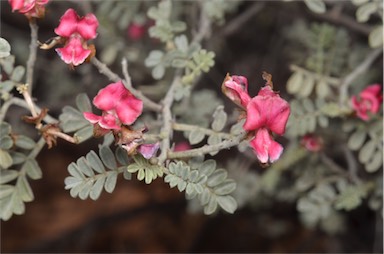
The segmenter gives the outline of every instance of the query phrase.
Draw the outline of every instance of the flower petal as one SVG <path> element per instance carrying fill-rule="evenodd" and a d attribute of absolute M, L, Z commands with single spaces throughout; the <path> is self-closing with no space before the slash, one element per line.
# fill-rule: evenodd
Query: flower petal
<path fill-rule="evenodd" d="M 83 112 L 83 114 L 84 118 L 93 124 L 94 124 L 100 121 L 101 120 L 101 116 L 96 115 L 90 112 Z"/>
<path fill-rule="evenodd" d="M 115 108 L 116 104 L 121 98 L 123 94 L 127 91 L 121 82 L 116 82 L 118 83 L 112 83 L 108 85 L 104 88 L 100 90 L 93 100 L 93 104 L 98 108 L 106 111 L 111 110 Z"/>
<path fill-rule="evenodd" d="M 129 125 L 136 121 L 137 118 L 141 115 L 143 108 L 143 102 L 132 95 L 126 97 L 118 102 L 115 109 L 118 116 L 122 123 Z"/>
<path fill-rule="evenodd" d="M 61 36 L 64 37 L 69 37 L 75 32 L 76 32 L 78 20 L 79 18 L 75 10 L 70 8 L 70 9 L 67 10 L 62 17 L 61 17 L 59 26 L 54 30 L 56 34 Z"/>
<path fill-rule="evenodd" d="M 245 76 L 229 76 L 228 73 L 222 85 L 222 90 L 225 95 L 231 100 L 239 106 L 245 108 L 246 108 L 251 98 L 250 97 L 248 93 L 248 82 Z"/>
<path fill-rule="evenodd" d="M 144 158 L 149 159 L 156 155 L 156 153 L 158 150 L 160 146 L 159 142 L 158 142 L 154 144 L 144 144 L 140 145 L 137 149 L 138 152 L 142 154 Z"/>
<path fill-rule="evenodd" d="M 250 145 L 252 146 L 257 157 L 261 163 L 266 163 L 269 161 L 272 163 L 279 159 L 283 151 L 283 146 L 274 140 L 273 140 L 269 132 L 266 128 L 260 128 L 256 133 L 255 137 L 252 141 L 251 139 Z"/>
<path fill-rule="evenodd" d="M 92 50 L 85 49 L 83 48 L 81 39 L 78 37 L 71 37 L 65 46 L 65 47 L 61 48 L 57 48 L 56 51 L 64 62 L 67 64 L 72 64 L 75 66 L 81 65 L 90 54 Z"/>
<path fill-rule="evenodd" d="M 247 115 L 246 120 L 243 126 L 243 129 L 247 131 L 255 130 L 265 125 L 267 120 L 267 116 L 265 110 L 264 111 L 267 102 L 268 103 L 265 99 L 259 96 L 255 96 L 257 97 L 252 98 L 250 102 L 248 103 L 247 108 Z"/>
<path fill-rule="evenodd" d="M 96 38 L 97 34 L 96 31 L 99 25 L 99 23 L 95 15 L 93 14 L 87 14 L 87 15 L 80 19 L 77 24 L 77 32 L 86 40 L 92 39 Z"/>

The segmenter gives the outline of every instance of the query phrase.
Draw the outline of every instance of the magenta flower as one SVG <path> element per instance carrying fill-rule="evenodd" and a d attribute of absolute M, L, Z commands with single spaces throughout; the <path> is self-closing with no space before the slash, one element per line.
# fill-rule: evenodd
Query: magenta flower
<path fill-rule="evenodd" d="M 160 146 L 160 143 L 158 142 L 154 144 L 144 144 L 140 145 L 137 149 L 138 152 L 142 154 L 144 158 L 149 159 L 155 156 Z"/>
<path fill-rule="evenodd" d="M 97 19 L 94 14 L 88 14 L 81 19 L 73 9 L 68 9 L 61 18 L 59 26 L 53 31 L 60 36 L 65 39 L 65 47 L 56 49 L 56 50 L 59 55 L 65 63 L 75 66 L 79 65 L 85 61 L 92 53 L 92 47 L 87 46 L 87 40 L 94 39 L 97 35 L 96 31 L 99 24 Z"/>
<path fill-rule="evenodd" d="M 352 106 L 356 113 L 359 118 L 365 121 L 369 121 L 369 113 L 375 114 L 379 112 L 381 101 L 382 103 L 382 97 L 381 86 L 378 84 L 374 84 L 369 86 L 362 91 L 360 92 L 359 96 L 360 98 L 358 100 L 357 96 L 352 96 L 351 101 Z"/>
<path fill-rule="evenodd" d="M 84 40 L 94 39 L 97 35 L 96 31 L 99 24 L 97 19 L 94 14 L 88 14 L 81 18 L 77 15 L 76 11 L 72 9 L 68 9 L 61 18 L 59 26 L 54 30 L 56 34 L 60 35 L 62 37 L 70 37 L 75 34 L 79 34 Z"/>
<path fill-rule="evenodd" d="M 229 76 L 229 74 L 228 73 L 222 85 L 222 92 L 231 100 L 236 104 L 242 108 L 246 108 L 251 98 L 250 97 L 248 93 L 248 82 L 246 77 L 242 76 Z"/>
<path fill-rule="evenodd" d="M 254 150 L 256 155 L 260 162 L 265 164 L 269 161 L 272 163 L 277 160 L 278 160 L 283 151 L 283 149 L 282 145 L 275 141 L 274 141 L 269 132 L 267 128 L 261 128 L 256 131 L 256 134 L 254 138 L 250 142 L 250 143 Z"/>
<path fill-rule="evenodd" d="M 279 135 L 284 135 L 286 126 L 290 113 L 290 108 L 288 102 L 281 98 L 278 94 L 274 92 L 270 86 L 265 86 L 259 91 L 258 95 L 251 99 L 247 105 L 247 115 L 246 120 L 243 126 L 244 130 L 249 131 L 256 131 L 256 136 L 250 143 L 261 163 L 274 162 L 279 158 L 283 150 L 283 147 L 271 138 L 269 131 L 273 132 Z"/>
<path fill-rule="evenodd" d="M 280 135 L 284 134 L 287 121 L 290 114 L 290 108 L 288 102 L 283 99 L 268 86 L 264 86 L 259 92 L 258 95 L 251 99 L 251 100 L 247 106 L 247 116 L 246 121 L 243 127 L 245 130 L 249 131 L 264 127 Z"/>
<path fill-rule="evenodd" d="M 145 25 L 136 23 L 131 23 L 133 24 L 130 24 L 127 31 L 128 35 L 131 40 L 135 40 L 135 41 L 139 40 L 145 35 L 146 31 L 147 30 Z"/>
<path fill-rule="evenodd" d="M 121 81 L 119 82 L 110 84 L 104 88 L 100 90 L 93 100 L 93 104 L 98 108 L 103 111 L 102 116 L 98 116 L 92 113 L 88 112 L 84 112 L 84 117 L 93 124 L 98 123 L 102 128 L 107 129 L 111 129 L 116 130 L 120 129 L 121 124 L 130 125 L 135 122 L 137 118 L 141 115 L 143 109 L 143 105 L 142 101 L 138 99 L 127 90 L 124 86 Z"/>
<path fill-rule="evenodd" d="M 33 17 L 36 18 L 40 18 L 44 17 L 45 13 L 45 5 L 50 1 L 48 0 L 8 0 L 11 6 L 13 12 L 17 11 L 20 13 L 24 14 L 29 18 Z"/>
<path fill-rule="evenodd" d="M 313 134 L 307 134 L 302 138 L 301 143 L 308 151 L 312 152 L 316 152 L 320 151 L 323 147 L 323 139 L 320 137 Z"/>
<path fill-rule="evenodd" d="M 63 61 L 67 64 L 72 64 L 75 66 L 77 66 L 84 62 L 89 55 L 91 54 L 91 50 L 87 49 L 87 48 L 86 44 L 84 49 L 84 44 L 82 39 L 77 36 L 73 36 L 69 38 L 67 42 L 63 48 L 57 48 L 56 51 Z"/>

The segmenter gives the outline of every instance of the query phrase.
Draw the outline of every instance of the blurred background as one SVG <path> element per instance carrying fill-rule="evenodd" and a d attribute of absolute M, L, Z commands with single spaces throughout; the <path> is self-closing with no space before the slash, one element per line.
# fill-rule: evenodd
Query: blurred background
<path fill-rule="evenodd" d="M 307 228 L 300 222 L 295 202 L 284 202 L 262 194 L 253 201 L 243 206 L 232 215 L 221 212 L 211 216 L 191 212 L 183 193 L 171 188 L 161 178 L 148 185 L 133 178 L 130 182 L 120 178 L 113 194 L 103 193 L 97 201 L 74 199 L 64 187 L 64 180 L 68 175 L 67 166 L 90 150 L 97 149 L 98 140 L 93 139 L 76 146 L 59 140 L 58 145 L 49 150 L 45 148 L 37 158 L 43 173 L 43 179 L 30 182 L 36 199 L 26 205 L 25 215 L 14 215 L 8 222 L 1 221 L 1 252 L 81 252 L 85 253 L 98 252 L 211 252 L 318 253 L 323 252 L 342 253 L 382 253 L 382 218 L 364 204 L 348 213 L 344 212 L 344 227 L 331 233 L 319 228 Z M 355 7 L 348 1 L 327 1 L 328 8 L 343 8 L 341 16 L 327 14 L 314 14 L 301 1 L 240 1 L 228 10 L 222 24 L 216 22 L 212 28 L 211 35 L 203 41 L 203 47 L 216 52 L 215 66 L 199 80 L 196 89 L 208 88 L 221 98 L 228 113 L 235 107 L 220 94 L 220 86 L 227 72 L 247 76 L 250 84 L 250 94 L 255 95 L 263 81 L 261 77 L 262 70 L 272 74 L 275 86 L 283 98 L 290 98 L 285 91 L 285 84 L 291 73 L 289 66 L 295 58 L 292 53 L 306 50 L 292 36 L 297 23 L 328 22 L 347 31 L 353 43 L 366 43 L 368 30 L 365 24 L 344 22 L 345 15 L 354 17 Z M 152 22 L 145 14 L 150 6 L 156 5 L 157 1 L 49 1 L 45 19 L 39 20 L 39 40 L 43 42 L 55 36 L 54 29 L 58 26 L 61 15 L 69 8 L 73 8 L 81 15 L 92 12 L 100 19 L 99 36 L 94 40 L 98 57 L 117 73 L 121 74 L 121 59 L 124 55 L 129 61 L 129 71 L 134 85 L 155 100 L 162 98 L 150 89 L 154 81 L 149 69 L 144 66 L 144 60 L 151 49 L 163 47 L 160 42 L 149 38 L 146 31 Z M 39 50 L 35 67 L 35 83 L 33 93 L 38 105 L 50 109 L 49 113 L 57 118 L 64 105 L 74 105 L 75 95 L 85 91 L 92 99 L 100 89 L 110 82 L 90 64 L 84 64 L 72 70 L 61 61 L 54 50 Z M 27 19 L 22 14 L 12 13 L 8 1 L 1 1 L 1 36 L 9 41 L 17 64 L 24 65 L 29 53 L 30 32 Z M 176 1 L 175 15 L 192 27 L 192 33 L 198 23 L 197 1 Z M 23 109 L 13 107 L 6 118 L 18 132 L 37 138 L 34 128 L 20 121 L 20 117 L 27 112 Z M 265 171 L 256 163 L 243 164 L 236 160 L 237 149 L 232 149 L 216 155 L 218 162 L 236 162 L 234 167 L 246 167 L 261 174 Z M 373 80 L 382 82 L 382 59 L 375 63 Z M 133 29 L 131 24 L 140 24 L 140 29 Z"/>

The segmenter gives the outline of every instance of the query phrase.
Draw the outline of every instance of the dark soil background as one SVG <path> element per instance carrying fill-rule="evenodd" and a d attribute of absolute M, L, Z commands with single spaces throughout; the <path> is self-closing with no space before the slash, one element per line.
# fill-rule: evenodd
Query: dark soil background
<path fill-rule="evenodd" d="M 57 146 L 49 150 L 45 148 L 38 157 L 39 164 L 43 170 L 43 179 L 30 182 L 36 199 L 26 205 L 26 214 L 13 216 L 9 221 L 1 222 L 1 253 L 28 252 L 81 252 L 85 253 L 102 252 L 196 252 L 307 253 L 336 252 L 357 253 L 382 252 L 382 224 L 376 225 L 376 215 L 364 205 L 345 215 L 348 227 L 344 233 L 330 236 L 317 229 L 307 229 L 300 223 L 295 204 L 274 202 L 272 209 L 255 210 L 250 207 L 240 209 L 233 216 L 221 212 L 214 216 L 187 213 L 184 194 L 171 188 L 159 178 L 149 186 L 134 179 L 130 181 L 120 179 L 113 194 L 103 193 L 97 201 L 74 199 L 64 187 L 64 179 L 68 176 L 67 165 L 98 145 L 92 140 L 77 146 L 60 141 Z M 198 88 L 217 83 L 217 92 L 226 72 L 247 76 L 250 83 L 262 84 L 261 72 L 265 70 L 272 74 L 276 88 L 281 90 L 282 96 L 288 97 L 284 92 L 284 85 L 290 74 L 289 67 L 290 60 L 285 49 L 287 43 L 282 31 L 295 20 L 301 18 L 307 22 L 331 20 L 333 24 L 347 28 L 356 40 L 365 40 L 364 28 L 350 27 L 335 16 L 332 21 L 329 15 L 316 15 L 310 12 L 303 3 L 272 1 L 263 2 L 251 1 L 240 5 L 237 11 L 227 16 L 227 26 L 214 26 L 212 37 L 205 42 L 205 47 L 216 52 L 216 65 L 199 83 Z M 57 116 L 64 105 L 74 103 L 74 94 L 87 91 L 91 97 L 108 81 L 91 66 L 81 66 L 71 72 L 52 50 L 51 52 L 38 52 L 38 61 L 36 65 L 34 97 L 38 98 L 39 105 L 50 107 L 51 113 Z M 28 56 L 29 28 L 24 16 L 10 11 L 8 1 L 1 1 L 1 36 L 10 41 L 19 64 L 24 64 Z M 42 41 L 54 36 L 53 29 L 57 26 L 58 18 L 69 7 L 77 8 L 75 2 L 53 1 L 48 7 L 47 19 L 39 21 L 39 37 Z M 13 107 L 9 121 L 15 122 L 20 131 L 33 133 L 33 128 L 25 127 L 18 118 L 24 111 Z M 270 224 L 283 223 L 287 229 L 281 234 L 270 235 L 268 229 Z M 242 20 L 241 16 L 256 5 L 260 5 L 260 11 Z M 132 66 L 133 81 L 138 79 L 145 83 L 148 77 L 140 77 Z M 251 86 L 250 94 L 256 94 L 258 87 Z M 64 85 L 61 72 L 68 73 Z M 45 78 L 48 73 L 55 74 L 53 79 Z M 120 72 L 118 64 L 113 71 Z M 340 5 L 350 5 L 339 0 Z M 57 95 L 61 91 L 65 91 L 63 95 Z M 63 85 L 69 86 L 64 90 Z M 98 74 L 98 78 L 91 77 Z"/>

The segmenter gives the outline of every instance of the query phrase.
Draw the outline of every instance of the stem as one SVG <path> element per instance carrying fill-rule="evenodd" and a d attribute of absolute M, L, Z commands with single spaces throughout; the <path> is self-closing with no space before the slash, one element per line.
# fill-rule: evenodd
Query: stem
<path fill-rule="evenodd" d="M 28 158 L 36 158 L 37 156 L 40 152 L 44 146 L 46 142 L 45 143 L 45 139 L 41 137 L 38 142 L 37 142 L 35 147 L 33 149 L 28 156 Z"/>
<path fill-rule="evenodd" d="M 378 56 L 382 54 L 383 48 L 379 48 L 374 50 L 369 54 L 368 54 L 364 61 L 359 64 L 354 70 L 343 79 L 341 84 L 340 86 L 340 90 L 339 105 L 341 106 L 347 101 L 348 97 L 348 88 L 357 77 L 362 74 L 372 65 L 374 61 Z"/>
<path fill-rule="evenodd" d="M 125 66 L 123 66 L 123 70 L 125 78 L 125 80 L 123 79 L 118 75 L 109 69 L 108 66 L 100 61 L 95 57 L 91 58 L 91 62 L 99 71 L 102 74 L 109 78 L 111 81 L 116 82 L 122 81 L 127 87 L 129 87 L 130 92 L 136 97 L 142 100 L 145 106 L 150 109 L 156 112 L 160 112 L 161 110 L 161 106 L 143 95 L 140 91 L 136 90 L 132 87 L 132 85 L 130 77 L 128 73 L 126 59 L 123 60 L 122 64 L 124 64 L 124 60 L 125 60 Z"/>
<path fill-rule="evenodd" d="M 139 99 L 142 100 L 146 107 L 156 112 L 160 112 L 162 108 L 162 106 L 152 101 L 148 98 L 145 96 L 144 96 L 142 92 L 133 88 L 130 75 L 129 76 L 128 69 L 128 64 L 126 58 L 123 58 L 122 63 L 122 67 L 124 78 L 123 82 L 126 88 L 128 88 L 133 95 Z"/>
<path fill-rule="evenodd" d="M 36 111 L 35 106 L 33 102 L 29 92 L 28 93 L 29 87 L 29 85 L 27 84 L 23 85 L 19 85 L 17 86 L 17 90 L 18 90 L 20 94 L 22 94 L 26 103 L 27 107 L 31 113 L 33 117 L 37 117 L 38 115 Z"/>
<path fill-rule="evenodd" d="M 194 125 L 185 124 L 177 123 L 173 122 L 172 127 L 174 130 L 181 131 L 189 131 L 198 130 L 206 135 L 211 135 L 216 134 L 214 135 L 219 135 L 224 138 L 227 139 L 233 138 L 233 134 L 232 136 L 230 133 L 218 132 L 214 131 L 214 130 L 201 127 Z"/>
<path fill-rule="evenodd" d="M 172 127 L 172 116 L 171 107 L 173 103 L 174 99 L 174 91 L 176 87 L 180 84 L 181 79 L 179 73 L 176 73 L 172 83 L 164 99 L 163 104 L 162 114 L 163 116 L 163 127 L 161 130 L 161 135 L 163 139 L 161 143 L 161 153 L 158 158 L 158 164 L 161 165 L 164 163 L 167 158 L 167 154 L 169 149 L 170 149 L 170 140 L 173 134 Z"/>
<path fill-rule="evenodd" d="M 57 131 L 49 129 L 47 132 L 47 133 L 65 140 L 68 142 L 75 144 L 79 143 L 77 139 L 64 133 L 60 131 Z"/>
<path fill-rule="evenodd" d="M 237 145 L 244 139 L 245 135 L 246 134 L 243 134 L 236 137 L 226 140 L 225 140 L 218 144 L 214 145 L 206 145 L 202 147 L 185 151 L 175 152 L 169 152 L 168 155 L 168 159 L 175 159 L 180 158 L 193 157 L 202 155 L 221 150 L 230 148 Z"/>
<path fill-rule="evenodd" d="M 11 105 L 14 105 L 25 108 L 29 110 L 29 106 L 26 101 L 20 98 L 14 97 L 10 99 L 3 104 L 0 110 L 0 122 L 2 122 L 4 120 L 6 113 L 8 109 Z M 54 123 L 59 121 L 53 117 L 47 114 L 43 120 L 47 123 Z M 34 104 L 34 108 L 38 111 L 41 111 L 41 108 L 35 105 Z"/>
<path fill-rule="evenodd" d="M 33 82 L 34 66 L 36 61 L 36 57 L 38 45 L 38 27 L 34 18 L 32 18 L 29 23 L 31 31 L 31 41 L 29 47 L 30 52 L 29 55 L 27 62 L 26 77 L 26 82 L 28 85 L 28 93 L 32 95 Z"/>

